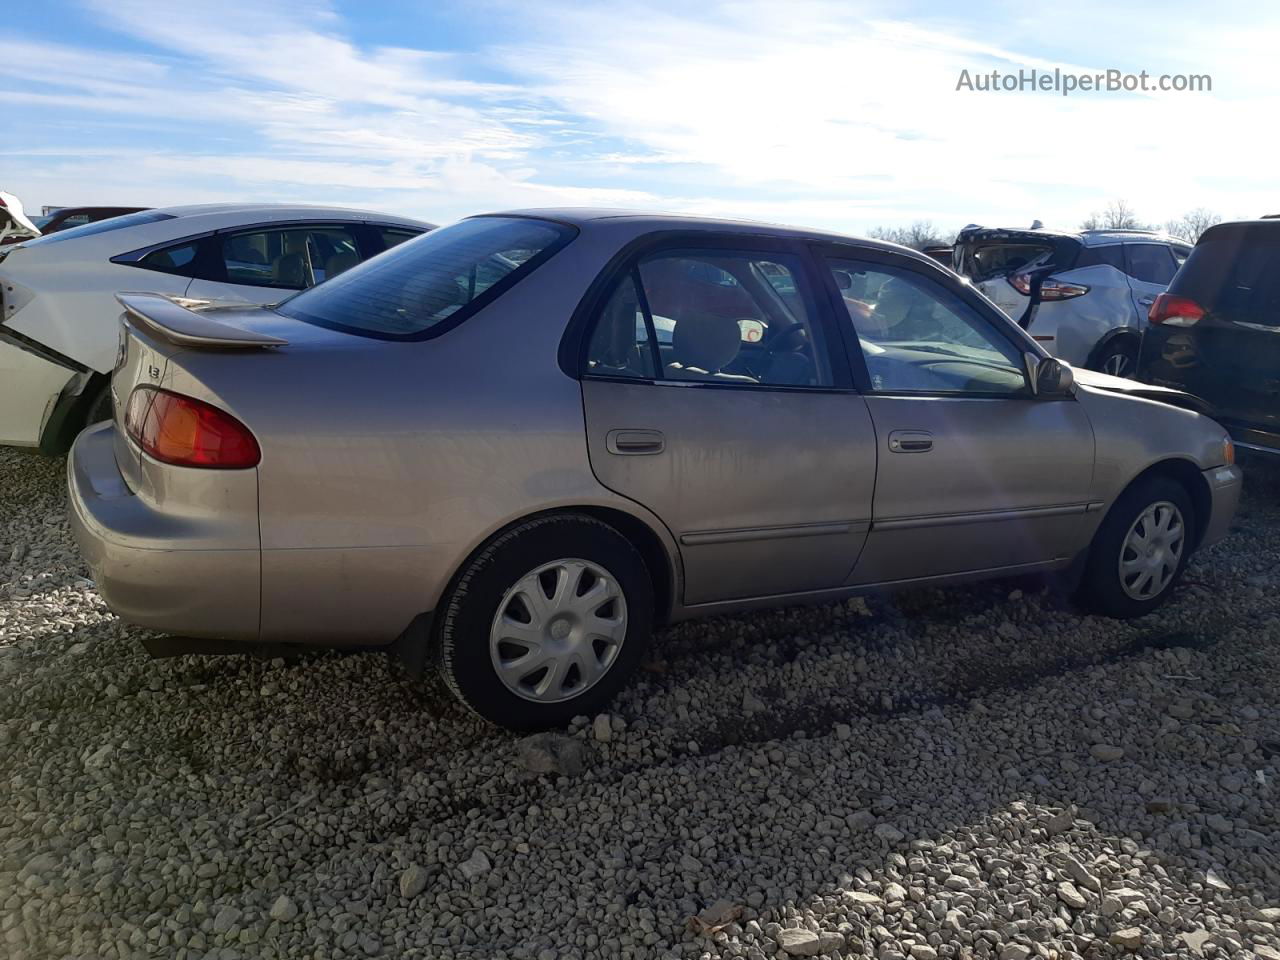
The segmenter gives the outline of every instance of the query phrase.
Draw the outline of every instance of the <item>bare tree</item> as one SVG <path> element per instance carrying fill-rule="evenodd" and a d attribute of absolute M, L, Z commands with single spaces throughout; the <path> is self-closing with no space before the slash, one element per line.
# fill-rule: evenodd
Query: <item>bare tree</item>
<path fill-rule="evenodd" d="M 920 250 L 930 246 L 946 244 L 951 242 L 940 233 L 931 221 L 923 220 L 912 223 L 909 227 L 874 227 L 867 232 L 870 237 L 887 241 Z"/>
<path fill-rule="evenodd" d="M 1220 214 L 1201 207 L 1184 214 L 1181 218 L 1168 221 L 1165 226 L 1166 232 L 1174 236 L 1193 242 L 1197 241 L 1202 233 L 1209 227 L 1221 222 L 1223 218 Z"/>
<path fill-rule="evenodd" d="M 1115 230 L 1132 230 L 1149 229 L 1149 225 L 1145 224 L 1138 219 L 1132 207 L 1124 199 L 1117 199 L 1110 202 L 1102 213 L 1093 212 L 1081 225 L 1082 230 L 1110 229 Z"/>

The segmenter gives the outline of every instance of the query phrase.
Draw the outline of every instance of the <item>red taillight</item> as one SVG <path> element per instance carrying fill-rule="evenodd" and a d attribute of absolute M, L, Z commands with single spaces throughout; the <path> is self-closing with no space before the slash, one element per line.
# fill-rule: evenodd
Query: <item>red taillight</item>
<path fill-rule="evenodd" d="M 203 468 L 240 469 L 256 466 L 260 460 L 260 447 L 249 429 L 229 414 L 205 402 L 165 390 L 145 386 L 136 388 L 130 396 L 125 415 L 125 428 L 129 436 L 149 455 L 155 459 L 170 464 Z"/>
<path fill-rule="evenodd" d="M 1041 301 L 1062 301 L 1089 293 L 1089 286 L 1071 283 L 1053 279 L 1046 279 L 1041 282 L 1040 296 Z M 1024 296 L 1030 296 L 1032 288 L 1030 277 L 1026 274 L 1020 273 L 1014 273 L 1007 277 L 1008 283 Z"/>
<path fill-rule="evenodd" d="M 1204 308 L 1191 298 L 1161 292 L 1149 308 L 1148 320 L 1152 325 L 1193 326 L 1205 315 Z"/>

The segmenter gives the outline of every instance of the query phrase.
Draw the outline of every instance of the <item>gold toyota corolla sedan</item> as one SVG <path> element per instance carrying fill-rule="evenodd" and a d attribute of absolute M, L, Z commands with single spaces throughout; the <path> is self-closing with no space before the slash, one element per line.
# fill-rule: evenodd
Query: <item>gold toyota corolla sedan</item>
<path fill-rule="evenodd" d="M 700 615 L 838 597 L 885 587 L 1058 570 L 1074 579 L 1086 607 L 1115 617 L 1139 616 L 1166 600 L 1194 550 L 1225 536 L 1241 491 L 1226 430 L 1198 411 L 1193 397 L 1063 366 L 965 282 L 926 257 L 893 245 L 783 227 L 602 211 L 552 210 L 474 217 L 419 237 L 273 307 L 217 306 L 190 309 L 156 294 L 124 294 L 121 341 L 112 384 L 114 418 L 79 435 L 68 464 L 74 530 L 107 604 L 127 621 L 185 637 L 349 647 L 396 645 L 413 662 L 434 658 L 456 695 L 483 717 L 516 728 L 556 725 L 605 705 L 640 662 L 655 625 Z"/>

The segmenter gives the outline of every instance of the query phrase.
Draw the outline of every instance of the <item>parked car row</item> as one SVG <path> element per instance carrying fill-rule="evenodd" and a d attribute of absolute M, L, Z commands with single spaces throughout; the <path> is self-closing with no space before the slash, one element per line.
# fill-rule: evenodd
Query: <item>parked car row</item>
<path fill-rule="evenodd" d="M 124 226 L 16 245 L 1 262 L 3 347 L 48 363 L 42 404 L 100 382 L 111 419 L 80 432 L 67 463 L 73 529 L 104 599 L 126 621 L 196 640 L 394 647 L 414 666 L 434 661 L 457 696 L 482 716 L 516 728 L 552 725 L 601 709 L 642 660 L 654 626 L 675 620 L 760 606 L 830 599 L 888 587 L 1040 572 L 1065 578 L 1088 608 L 1117 618 L 1141 615 L 1168 599 L 1193 552 L 1226 536 L 1241 488 L 1231 437 L 1188 393 L 1071 367 L 1046 350 L 1053 299 L 1041 302 L 1048 326 L 1023 328 L 969 282 L 930 258 L 891 244 L 760 224 L 573 210 L 530 211 L 473 217 L 397 244 L 428 225 L 351 212 L 190 208 L 141 214 Z M 1033 288 L 1073 282 L 1117 297 L 1122 267 L 1079 263 L 1130 238 L 1054 238 L 1023 261 L 977 236 L 968 256 L 992 271 L 1035 265 L 1076 272 L 1076 280 L 1036 274 Z M 27 402 L 19 426 L 48 422 Z M 231 294 L 247 302 L 200 305 L 192 301 Z"/>

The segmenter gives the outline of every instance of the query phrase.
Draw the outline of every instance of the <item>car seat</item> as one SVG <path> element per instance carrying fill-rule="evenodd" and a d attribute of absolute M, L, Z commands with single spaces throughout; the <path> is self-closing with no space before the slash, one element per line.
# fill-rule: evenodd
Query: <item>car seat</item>
<path fill-rule="evenodd" d="M 757 382 L 752 376 L 722 372 L 737 359 L 741 349 L 741 329 L 737 321 L 727 316 L 703 313 L 687 314 L 676 322 L 673 332 L 672 347 L 673 361 L 666 366 L 666 375 L 672 379 L 691 379 L 695 380 L 716 379 Z"/>

